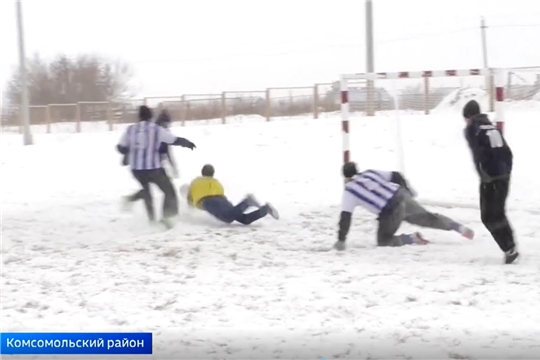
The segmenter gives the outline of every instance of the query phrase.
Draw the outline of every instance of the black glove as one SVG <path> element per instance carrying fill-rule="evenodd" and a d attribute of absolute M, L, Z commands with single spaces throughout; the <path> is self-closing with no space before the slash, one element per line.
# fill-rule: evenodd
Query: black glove
<path fill-rule="evenodd" d="M 188 140 L 188 141 L 185 147 L 186 147 L 192 150 L 196 148 L 196 145 L 192 142 Z"/>
<path fill-rule="evenodd" d="M 127 154 L 123 156 L 122 162 L 122 166 L 127 166 L 129 163 L 129 158 Z"/>
<path fill-rule="evenodd" d="M 189 148 L 192 150 L 197 147 L 195 146 L 196 145 L 187 139 L 179 137 L 177 137 L 174 143 L 170 144 L 174 146 L 179 146 Z"/>

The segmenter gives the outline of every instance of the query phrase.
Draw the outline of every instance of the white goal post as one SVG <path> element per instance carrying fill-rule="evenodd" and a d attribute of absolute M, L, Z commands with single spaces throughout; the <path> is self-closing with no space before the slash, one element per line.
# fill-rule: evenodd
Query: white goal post
<path fill-rule="evenodd" d="M 504 108 L 504 92 L 506 69 L 463 69 L 461 70 L 417 71 L 374 73 L 345 74 L 340 77 L 341 103 L 342 152 L 342 159 L 343 163 L 351 161 L 350 126 L 351 107 L 357 99 L 352 100 L 356 95 L 350 93 L 350 87 L 354 82 L 362 81 L 367 93 L 367 99 L 362 100 L 370 107 L 374 100 L 373 94 L 375 87 L 374 83 L 383 80 L 415 79 L 421 83 L 423 79 L 425 84 L 429 83 L 430 78 L 453 78 L 454 82 L 460 80 L 455 78 L 469 77 L 473 76 L 485 81 L 486 91 L 489 95 L 489 99 L 495 113 L 495 124 L 503 132 L 505 119 Z M 403 147 L 401 137 L 401 129 L 400 108 L 398 98 L 396 95 L 389 111 L 395 111 L 397 151 L 400 158 L 400 171 L 405 172 L 403 157 Z M 445 207 L 478 208 L 478 205 L 457 204 L 421 201 L 425 204 Z M 425 94 L 429 92 L 427 84 Z M 461 112 L 456 116 L 459 120 Z M 426 109 L 426 115 L 430 112 Z"/>

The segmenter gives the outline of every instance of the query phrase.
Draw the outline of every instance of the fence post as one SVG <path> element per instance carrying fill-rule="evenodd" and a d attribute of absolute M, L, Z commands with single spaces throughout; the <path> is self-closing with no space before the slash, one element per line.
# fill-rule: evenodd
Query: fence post
<path fill-rule="evenodd" d="M 318 119 L 319 117 L 319 99 L 318 84 L 315 84 L 313 90 L 313 109 L 314 119 Z"/>
<path fill-rule="evenodd" d="M 77 133 L 80 133 L 81 131 L 81 114 L 80 103 L 77 103 L 76 106 L 76 129 Z"/>
<path fill-rule="evenodd" d="M 47 133 L 51 133 L 51 112 L 50 105 L 47 105 L 46 110 L 46 129 Z"/>
<path fill-rule="evenodd" d="M 188 120 L 191 115 L 190 111 L 191 109 L 191 105 L 189 99 L 186 104 L 186 120 Z"/>
<path fill-rule="evenodd" d="M 424 77 L 424 103 L 425 115 L 429 115 L 430 113 L 430 86 L 429 77 L 425 76 L 427 77 Z"/>
<path fill-rule="evenodd" d="M 113 118 L 112 101 L 108 101 L 107 114 L 108 125 L 109 131 L 113 131 Z"/>
<path fill-rule="evenodd" d="M 490 74 L 488 77 L 488 86 L 489 86 L 488 90 L 490 103 L 489 104 L 490 112 L 494 112 L 495 110 L 496 91 L 495 90 L 495 78 L 496 74 Z"/>
<path fill-rule="evenodd" d="M 226 100 L 226 92 L 222 92 L 221 95 L 221 110 L 222 124 L 226 124 L 227 113 Z"/>
<path fill-rule="evenodd" d="M 271 90 L 272 89 L 268 88 L 266 90 L 266 121 L 270 121 L 271 117 L 271 101 L 270 94 Z"/>
<path fill-rule="evenodd" d="M 367 80 L 366 91 L 367 89 L 367 102 L 366 115 L 369 116 L 374 116 L 376 111 L 375 109 L 376 109 L 374 102 L 375 96 L 375 81 L 371 80 Z"/>
<path fill-rule="evenodd" d="M 181 121 L 182 126 L 185 126 L 186 117 L 187 113 L 187 109 L 186 96 L 184 95 L 181 96 L 182 108 L 182 113 L 181 117 L 182 119 L 182 123 Z"/>

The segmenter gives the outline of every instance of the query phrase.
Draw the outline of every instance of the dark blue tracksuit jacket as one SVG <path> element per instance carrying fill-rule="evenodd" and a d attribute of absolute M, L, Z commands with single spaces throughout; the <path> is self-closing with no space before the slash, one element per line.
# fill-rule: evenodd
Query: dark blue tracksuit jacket
<path fill-rule="evenodd" d="M 505 179 L 509 179 L 511 175 L 513 164 L 513 155 L 509 146 L 501 133 L 491 122 L 486 114 L 480 114 L 472 117 L 470 122 L 465 129 L 465 136 L 472 154 L 474 164 L 482 182 L 491 182 L 495 180 Z"/>

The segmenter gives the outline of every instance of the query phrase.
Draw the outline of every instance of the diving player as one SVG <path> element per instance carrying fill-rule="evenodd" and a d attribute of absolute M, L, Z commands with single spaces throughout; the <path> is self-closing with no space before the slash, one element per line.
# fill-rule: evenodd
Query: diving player
<path fill-rule="evenodd" d="M 196 208 L 204 210 L 222 222 L 229 223 L 236 221 L 244 225 L 248 225 L 270 214 L 274 219 L 279 219 L 279 215 L 276 209 L 270 204 L 260 205 L 252 195 L 247 195 L 240 203 L 235 206 L 228 200 L 224 194 L 224 189 L 222 185 L 214 176 L 215 171 L 212 165 L 207 164 L 202 167 L 201 176 L 194 179 L 187 190 L 187 200 L 189 205 Z M 248 213 L 244 212 L 250 207 L 256 207 L 257 209 Z"/>

